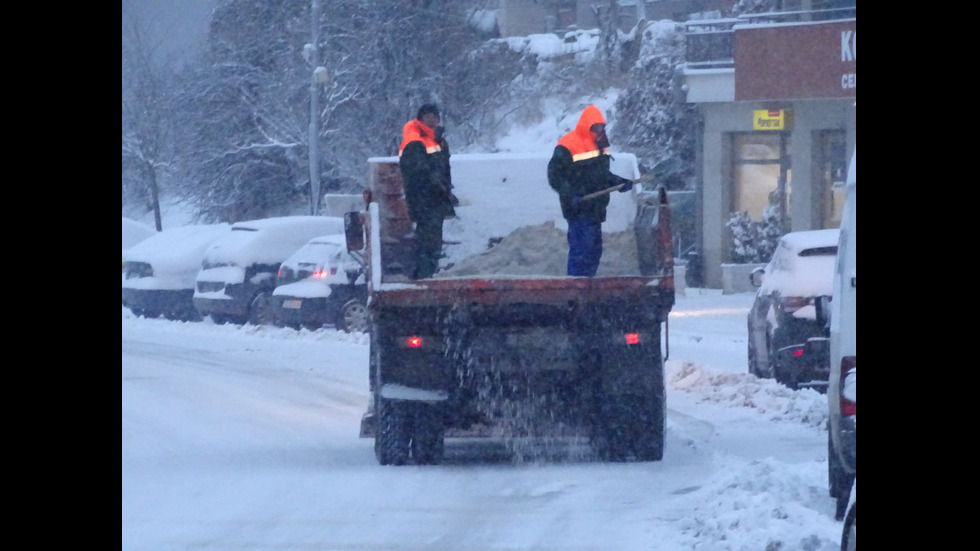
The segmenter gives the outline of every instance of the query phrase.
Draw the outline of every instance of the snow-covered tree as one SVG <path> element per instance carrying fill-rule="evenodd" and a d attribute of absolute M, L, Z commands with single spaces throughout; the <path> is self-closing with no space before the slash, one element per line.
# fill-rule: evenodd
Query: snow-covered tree
<path fill-rule="evenodd" d="M 173 120 L 170 116 L 172 105 L 171 73 L 167 64 L 155 59 L 154 45 L 148 42 L 145 23 L 124 8 L 123 12 L 122 61 L 122 205 L 142 212 L 153 211 L 156 229 L 161 231 L 160 194 L 174 157 Z"/>
<path fill-rule="evenodd" d="M 675 81 L 676 68 L 684 59 L 684 36 L 682 26 L 671 21 L 661 21 L 634 31 L 642 32 L 638 58 L 629 71 L 626 85 L 617 102 L 617 122 L 613 139 L 636 154 L 642 173 L 652 172 L 657 165 L 669 160 L 676 161 L 662 165 L 671 167 L 670 173 L 658 174 L 660 182 L 670 189 L 685 189 L 693 185 L 695 170 L 695 151 L 698 126 L 695 106 L 685 103 Z"/>

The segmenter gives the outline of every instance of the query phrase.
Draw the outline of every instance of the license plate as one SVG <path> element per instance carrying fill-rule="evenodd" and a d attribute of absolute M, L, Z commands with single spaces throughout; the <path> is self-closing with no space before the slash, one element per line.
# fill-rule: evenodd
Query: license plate
<path fill-rule="evenodd" d="M 301 308 L 302 300 L 296 299 L 288 299 L 283 301 L 283 308 L 296 309 Z"/>

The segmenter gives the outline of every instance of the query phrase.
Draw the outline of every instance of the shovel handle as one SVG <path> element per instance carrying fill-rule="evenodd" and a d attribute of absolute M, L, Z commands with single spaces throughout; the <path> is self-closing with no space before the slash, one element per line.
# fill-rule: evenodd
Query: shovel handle
<path fill-rule="evenodd" d="M 593 198 L 612 193 L 621 189 L 625 184 L 620 184 L 595 192 L 588 194 L 583 196 L 581 200 L 585 201 Z M 638 183 L 642 181 L 642 178 L 632 179 L 633 183 Z"/>

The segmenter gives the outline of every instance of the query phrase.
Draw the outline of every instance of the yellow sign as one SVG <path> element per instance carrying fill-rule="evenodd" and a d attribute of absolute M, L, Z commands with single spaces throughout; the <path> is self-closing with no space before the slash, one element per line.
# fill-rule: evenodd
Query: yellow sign
<path fill-rule="evenodd" d="M 785 130 L 789 128 L 790 124 L 790 114 L 789 110 L 777 109 L 769 110 L 755 110 L 753 113 L 753 130 Z"/>

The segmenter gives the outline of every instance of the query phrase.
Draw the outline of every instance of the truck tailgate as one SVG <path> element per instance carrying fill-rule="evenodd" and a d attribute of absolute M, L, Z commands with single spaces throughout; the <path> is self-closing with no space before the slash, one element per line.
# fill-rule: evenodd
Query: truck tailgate
<path fill-rule="evenodd" d="M 614 296 L 618 299 L 655 300 L 666 303 L 659 306 L 671 308 L 674 298 L 672 278 L 639 276 L 594 278 L 576 277 L 556 277 L 550 276 L 530 279 L 526 276 L 509 278 L 505 275 L 491 278 L 481 277 L 430 279 L 409 283 L 383 283 L 374 290 L 372 300 L 378 306 L 440 306 L 458 304 L 499 304 L 522 303 L 559 304 L 571 302 L 586 304 L 605 301 Z"/>

